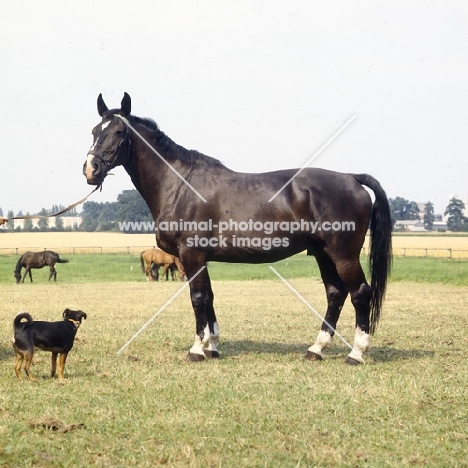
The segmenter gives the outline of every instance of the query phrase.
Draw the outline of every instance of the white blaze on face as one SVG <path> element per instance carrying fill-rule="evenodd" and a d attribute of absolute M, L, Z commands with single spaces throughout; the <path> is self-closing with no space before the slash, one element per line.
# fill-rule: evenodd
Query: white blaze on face
<path fill-rule="evenodd" d="M 88 154 L 87 158 L 86 167 L 86 176 L 88 180 L 91 180 L 93 176 L 93 169 L 92 162 L 94 158 L 95 157 L 91 154 Z"/>
<path fill-rule="evenodd" d="M 370 348 L 370 335 L 361 330 L 358 326 L 356 329 L 354 342 L 353 349 L 348 356 L 349 357 L 361 363 L 365 362 L 364 361 L 363 356 L 364 352 L 368 351 Z"/>
<path fill-rule="evenodd" d="M 86 175 L 87 179 L 92 179 L 92 174 L 93 170 L 92 161 L 94 157 L 93 155 L 88 153 L 87 161 L 86 166 Z M 100 133 L 103 131 L 110 125 L 111 121 L 107 121 L 107 122 L 102 123 Z M 90 152 L 94 150 L 98 142 L 99 138 L 99 136 L 98 136 L 93 144 L 90 149 Z"/>
<path fill-rule="evenodd" d="M 111 122 L 109 121 L 102 124 L 101 127 L 100 133 L 106 129 L 110 124 Z M 99 135 L 96 140 L 90 149 L 90 150 L 94 150 L 99 139 Z"/>

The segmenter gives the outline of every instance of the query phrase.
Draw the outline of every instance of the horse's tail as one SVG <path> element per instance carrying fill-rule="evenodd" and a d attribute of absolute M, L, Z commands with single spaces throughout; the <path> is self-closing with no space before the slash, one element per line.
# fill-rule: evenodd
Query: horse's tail
<path fill-rule="evenodd" d="M 14 327 L 15 331 L 23 325 L 24 325 L 24 321 L 22 324 L 22 320 L 25 319 L 27 324 L 33 321 L 33 319 L 31 315 L 29 313 L 25 312 L 17 315 L 14 320 Z"/>
<path fill-rule="evenodd" d="M 391 238 L 392 228 L 392 224 L 389 203 L 385 192 L 378 181 L 371 176 L 366 174 L 358 174 L 353 176 L 359 183 L 368 187 L 374 192 L 375 200 L 373 207 L 370 224 L 370 232 L 371 238 L 370 245 L 369 262 L 371 273 L 371 287 L 372 291 L 370 303 L 370 333 L 373 334 L 376 329 L 380 316 L 382 304 L 385 294 L 387 283 L 387 279 L 391 269 L 392 259 L 392 242 Z"/>
<path fill-rule="evenodd" d="M 140 255 L 140 260 L 142 272 L 144 273 L 147 271 L 145 270 L 144 255 L 145 251 L 142 251 Z"/>
<path fill-rule="evenodd" d="M 57 255 L 57 263 L 69 263 L 69 260 L 65 259 L 60 259 L 59 255 Z"/>

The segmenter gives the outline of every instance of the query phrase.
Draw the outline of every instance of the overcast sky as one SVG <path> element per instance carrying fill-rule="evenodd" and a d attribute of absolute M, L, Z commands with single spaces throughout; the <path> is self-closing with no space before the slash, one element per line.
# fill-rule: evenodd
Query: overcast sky
<path fill-rule="evenodd" d="M 81 171 L 91 142 L 91 128 L 100 121 L 95 104 L 100 91 L 109 107 L 119 107 L 124 90 L 132 96 L 132 114 L 155 119 L 162 130 L 180 145 L 217 158 L 232 169 L 245 172 L 259 172 L 301 166 L 355 114 L 356 118 L 311 165 L 343 172 L 369 173 L 379 180 L 390 198 L 398 196 L 419 202 L 433 201 L 437 212 L 443 212 L 451 195 L 468 198 L 467 172 L 468 142 L 468 2 L 460 0 L 419 1 L 257 1 L 253 0 L 99 1 L 3 1 L 0 22 L 1 58 L 0 90 L 2 107 L 0 148 L 1 162 L 0 204 L 5 216 L 9 210 L 33 213 L 56 204 L 69 205 L 91 191 Z M 94 201 L 114 201 L 122 190 L 134 188 L 122 167 L 104 182 L 102 193 L 92 195 Z"/>

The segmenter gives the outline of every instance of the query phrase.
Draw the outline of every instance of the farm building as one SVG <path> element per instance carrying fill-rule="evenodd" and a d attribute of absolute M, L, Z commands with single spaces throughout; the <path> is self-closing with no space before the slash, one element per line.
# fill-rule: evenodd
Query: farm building
<path fill-rule="evenodd" d="M 79 227 L 82 222 L 82 218 L 79 216 L 62 216 L 60 218 L 63 224 L 63 229 L 75 229 Z M 25 224 L 26 220 L 22 219 L 17 219 L 9 223 L 14 222 L 14 229 L 19 228 L 23 229 Z M 53 229 L 56 225 L 57 219 L 56 217 L 48 218 L 48 227 Z M 34 228 L 38 227 L 39 218 L 31 219 Z"/>
<path fill-rule="evenodd" d="M 424 224 L 423 221 L 419 220 L 397 220 L 395 223 L 394 227 L 394 231 L 400 232 L 404 231 L 411 232 L 426 232 L 428 231 L 424 228 Z"/>

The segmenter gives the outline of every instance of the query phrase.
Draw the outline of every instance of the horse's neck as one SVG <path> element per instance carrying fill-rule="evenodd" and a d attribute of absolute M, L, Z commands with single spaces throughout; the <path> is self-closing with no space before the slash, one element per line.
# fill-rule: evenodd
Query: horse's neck
<path fill-rule="evenodd" d="M 135 135 L 132 141 L 132 151 L 129 160 L 124 166 L 134 185 L 149 207 L 154 218 L 161 208 L 161 203 L 171 203 L 169 196 L 182 181 L 168 166 L 161 158 L 167 161 L 166 156 L 156 145 L 150 148 L 139 136 Z M 143 135 L 146 141 L 152 143 L 151 137 Z"/>
<path fill-rule="evenodd" d="M 15 269 L 15 273 L 19 273 L 21 270 L 23 266 L 23 256 L 21 256 L 16 265 Z"/>

